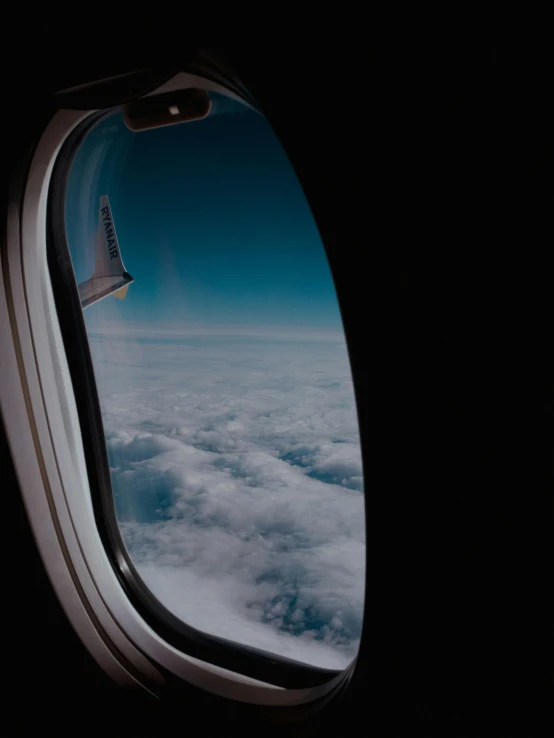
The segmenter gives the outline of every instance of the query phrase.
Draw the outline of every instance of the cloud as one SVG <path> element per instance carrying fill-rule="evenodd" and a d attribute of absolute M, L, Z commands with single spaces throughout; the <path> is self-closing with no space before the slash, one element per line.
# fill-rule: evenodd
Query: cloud
<path fill-rule="evenodd" d="M 267 339 L 280 339 L 290 341 L 329 342 L 344 345 L 344 337 L 342 331 L 338 329 L 317 327 L 246 324 L 215 324 L 197 323 L 189 321 L 185 323 L 171 323 L 166 321 L 143 323 L 126 319 L 124 323 L 116 319 L 106 319 L 105 314 L 85 315 L 89 337 L 96 338 L 105 337 L 127 342 L 141 340 L 160 341 L 175 340 L 179 342 L 188 337 L 216 337 L 228 339 L 242 337 Z M 116 317 L 118 312 L 112 311 Z"/>
<path fill-rule="evenodd" d="M 127 548 L 142 577 L 157 597 L 185 622 L 203 631 L 313 664 L 335 668 L 345 667 L 355 655 L 361 631 L 363 611 L 365 548 L 361 458 L 351 377 L 344 342 L 321 340 L 304 341 L 234 336 L 193 335 L 154 342 L 145 331 L 140 338 L 120 340 L 107 334 L 91 334 L 91 346 L 102 407 L 118 518 Z"/>

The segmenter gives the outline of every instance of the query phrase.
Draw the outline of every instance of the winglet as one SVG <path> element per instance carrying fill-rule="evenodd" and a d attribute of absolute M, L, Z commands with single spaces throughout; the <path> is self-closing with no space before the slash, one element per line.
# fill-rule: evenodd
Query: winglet
<path fill-rule="evenodd" d="M 126 271 L 122 259 L 108 196 L 104 195 L 100 197 L 98 228 L 94 272 L 92 278 L 79 285 L 79 290 L 83 309 L 111 294 L 124 300 L 129 284 L 134 281 L 130 274 Z"/>
<path fill-rule="evenodd" d="M 120 299 L 124 299 L 127 293 L 128 289 L 128 284 L 130 283 L 127 283 L 127 284 L 116 292 L 112 293 L 114 297 Z"/>

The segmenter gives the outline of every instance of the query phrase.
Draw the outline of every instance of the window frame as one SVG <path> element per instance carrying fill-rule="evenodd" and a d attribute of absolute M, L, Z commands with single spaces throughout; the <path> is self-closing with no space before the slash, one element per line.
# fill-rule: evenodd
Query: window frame
<path fill-rule="evenodd" d="M 57 594 L 83 642 L 107 672 L 123 683 L 139 683 L 154 692 L 173 675 L 225 697 L 260 704 L 282 706 L 315 702 L 342 690 L 352 676 L 356 659 L 343 671 L 321 669 L 200 632 L 178 619 L 153 596 L 138 575 L 124 547 L 116 517 L 103 426 L 86 331 L 66 239 L 64 222 L 65 184 L 73 155 L 89 129 L 120 106 L 112 104 L 108 109 L 60 110 L 54 115 L 40 139 L 25 179 L 21 178 L 9 212 L 7 254 L 2 267 L 8 278 L 5 311 L 15 345 L 10 370 L 21 377 L 21 394 L 14 397 L 28 422 L 25 444 L 15 443 L 13 432 L 7 429 L 19 474 L 32 448 L 37 456 L 33 480 L 22 484 L 22 493 L 36 539 Z M 193 86 L 216 91 L 250 104 L 230 89 L 199 75 L 181 72 L 145 95 Z M 64 405 L 70 409 L 71 422 L 64 422 Z M 111 660 L 102 650 L 101 645 L 111 653 Z M 64 580 L 56 578 L 63 570 Z"/>

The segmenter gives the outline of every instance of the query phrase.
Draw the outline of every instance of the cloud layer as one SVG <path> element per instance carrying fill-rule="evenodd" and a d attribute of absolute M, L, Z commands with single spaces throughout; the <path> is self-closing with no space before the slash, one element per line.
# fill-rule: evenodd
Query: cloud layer
<path fill-rule="evenodd" d="M 356 655 L 363 614 L 365 550 L 362 471 L 354 398 L 345 344 L 335 340 L 262 339 L 252 336 L 168 336 L 157 340 L 138 332 L 126 338 L 94 330 L 90 338 L 106 433 L 117 512 L 126 545 L 140 573 L 155 595 L 180 618 L 200 630 L 319 666 L 342 668 Z"/>

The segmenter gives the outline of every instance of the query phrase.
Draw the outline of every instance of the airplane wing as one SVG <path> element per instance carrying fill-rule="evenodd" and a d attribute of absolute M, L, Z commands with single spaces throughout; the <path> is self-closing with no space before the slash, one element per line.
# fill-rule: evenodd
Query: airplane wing
<path fill-rule="evenodd" d="M 105 195 L 100 198 L 98 229 L 94 272 L 92 278 L 78 285 L 82 305 L 83 309 L 112 294 L 121 300 L 125 297 L 129 284 L 134 281 L 132 276 L 125 270 L 116 233 L 108 197 Z"/>

